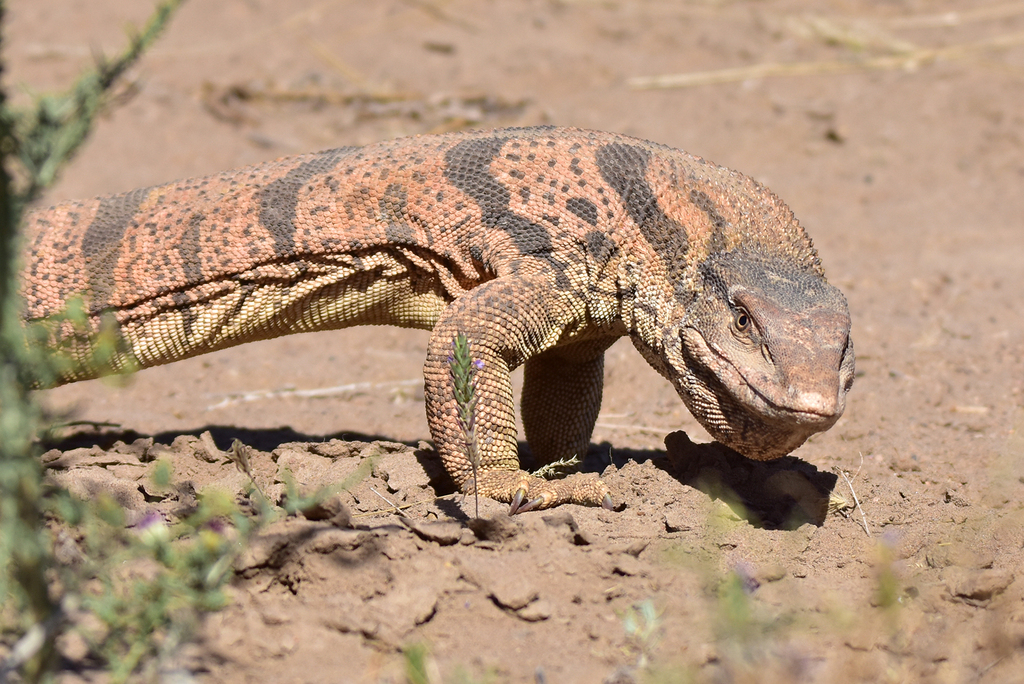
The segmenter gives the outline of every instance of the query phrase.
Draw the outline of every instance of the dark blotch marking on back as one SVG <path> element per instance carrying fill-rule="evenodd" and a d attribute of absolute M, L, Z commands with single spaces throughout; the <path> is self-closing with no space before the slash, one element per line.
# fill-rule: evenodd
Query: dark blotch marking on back
<path fill-rule="evenodd" d="M 477 138 L 463 141 L 450 148 L 445 155 L 445 177 L 457 188 L 472 198 L 480 207 L 483 225 L 488 228 L 495 229 L 508 233 L 520 254 L 529 256 L 550 257 L 553 247 L 550 236 L 544 227 L 510 211 L 511 193 L 490 172 L 490 165 L 500 152 L 508 138 Z"/>
<path fill-rule="evenodd" d="M 379 201 L 381 219 L 385 224 L 385 237 L 390 243 L 407 244 L 413 244 L 415 236 L 407 221 L 406 213 L 407 203 L 407 192 L 401 184 L 397 183 L 389 184 Z"/>
<path fill-rule="evenodd" d="M 344 147 L 318 153 L 311 159 L 293 168 L 284 176 L 268 184 L 255 195 L 260 207 L 259 221 L 270 235 L 274 243 L 274 254 L 280 257 L 288 256 L 294 253 L 295 245 L 295 216 L 300 193 L 309 180 L 318 174 L 329 172 L 335 168 L 340 160 L 360 148 L 352 147 Z"/>
<path fill-rule="evenodd" d="M 187 228 L 183 231 L 182 236 L 176 247 L 181 260 L 184 277 L 184 283 L 189 286 L 202 282 L 202 275 L 200 237 L 200 231 L 204 216 L 199 213 L 194 213 L 189 220 Z"/>
<path fill-rule="evenodd" d="M 568 210 L 592 226 L 596 226 L 598 219 L 598 210 L 595 204 L 587 198 L 575 197 L 567 200 L 566 205 Z"/>
<path fill-rule="evenodd" d="M 202 271 L 200 239 L 200 231 L 204 216 L 194 212 L 176 247 L 181 261 L 185 287 L 192 287 L 202 282 L 203 276 Z M 181 309 L 183 326 L 186 337 L 190 337 L 192 332 L 197 315 L 193 308 L 186 305 L 190 302 L 186 296 L 183 301 L 178 298 L 185 296 L 180 292 L 175 292 L 172 296 L 176 305 Z"/>
<path fill-rule="evenodd" d="M 708 244 L 708 253 L 711 254 L 724 251 L 726 244 L 724 231 L 729 222 L 718 212 L 717 204 L 705 193 L 697 189 L 691 189 L 689 196 L 693 204 L 706 214 L 714 228 Z"/>
<path fill-rule="evenodd" d="M 82 241 L 82 249 L 91 297 L 89 309 L 92 314 L 98 313 L 111 304 L 114 287 L 114 275 L 120 255 L 122 242 L 128 227 L 141 204 L 151 191 L 150 187 L 101 199 L 94 218 L 84 233 Z"/>
<path fill-rule="evenodd" d="M 598 149 L 595 156 L 602 179 L 619 194 L 630 217 L 657 254 L 664 260 L 668 274 L 678 293 L 682 294 L 684 272 L 689 245 L 685 229 L 665 214 L 646 179 L 647 168 L 651 153 L 644 148 L 623 143 L 611 143 Z"/>

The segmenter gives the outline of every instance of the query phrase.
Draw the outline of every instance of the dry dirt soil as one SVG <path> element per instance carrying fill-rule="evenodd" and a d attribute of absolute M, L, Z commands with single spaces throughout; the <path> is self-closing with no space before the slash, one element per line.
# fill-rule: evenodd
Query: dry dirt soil
<path fill-rule="evenodd" d="M 548 123 L 619 131 L 685 149 L 763 180 L 789 203 L 815 240 L 829 276 L 850 298 L 858 374 L 843 420 L 787 458 L 769 465 L 743 461 L 710 442 L 671 389 L 624 340 L 608 352 L 604 405 L 584 469 L 599 472 L 624 508 L 616 512 L 570 506 L 507 518 L 500 504 L 480 502 L 487 524 L 468 525 L 472 503 L 455 494 L 428 450 L 420 375 L 427 333 L 370 328 L 278 339 L 141 372 L 126 383 L 88 382 L 48 391 L 41 398 L 55 411 L 117 426 L 82 429 L 45 456 L 53 478 L 81 492 L 116 491 L 134 516 L 187 509 L 194 491 L 217 486 L 242 495 L 246 479 L 198 438 L 207 431 L 222 450 L 236 437 L 254 448 L 255 474 L 272 497 L 280 495 L 287 470 L 304 486 L 341 481 L 362 466 L 368 475 L 340 498 L 350 515 L 318 520 L 296 517 L 274 524 L 239 560 L 230 607 L 209 617 L 178 670 L 210 682 L 404 682 L 404 647 L 426 645 L 432 681 L 556 682 L 743 681 L 1024 682 L 1024 2 L 612 0 L 191 0 L 141 66 L 46 201 L 116 192 L 296 153 L 429 131 Z M 112 53 L 123 44 L 125 23 L 141 23 L 150 8 L 137 0 L 10 0 L 5 38 L 6 82 L 33 91 L 61 88 L 99 52 Z M 146 491 L 156 458 L 171 459 L 178 488 L 174 496 Z M 631 78 L 696 73 L 666 89 L 643 89 Z M 65 679 L 97 678 L 70 652 Z"/>

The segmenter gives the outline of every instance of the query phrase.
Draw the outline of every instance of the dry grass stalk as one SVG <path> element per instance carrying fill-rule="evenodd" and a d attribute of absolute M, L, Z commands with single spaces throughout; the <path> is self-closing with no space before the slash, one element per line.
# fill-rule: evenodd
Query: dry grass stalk
<path fill-rule="evenodd" d="M 915 51 L 919 47 L 910 42 L 892 35 L 872 22 L 859 19 L 834 18 L 811 14 L 789 17 L 784 22 L 787 29 L 801 38 L 816 40 L 827 44 L 840 46 L 857 51 L 873 50 L 893 54 L 906 54 Z"/>
<path fill-rule="evenodd" d="M 891 19 L 885 22 L 893 28 L 919 28 L 942 27 L 955 27 L 978 22 L 1000 20 L 1024 14 L 1024 3 L 1019 1 L 981 7 L 968 10 L 953 10 L 931 14 L 916 15 Z"/>
<path fill-rule="evenodd" d="M 943 48 L 922 48 L 901 54 L 850 60 L 827 60 L 811 62 L 781 63 L 762 63 L 741 67 L 685 73 L 630 78 L 627 82 L 632 89 L 657 89 L 680 88 L 737 82 L 780 76 L 801 76 L 899 69 L 913 71 L 925 64 L 940 60 L 961 59 L 982 51 L 1005 48 L 1024 44 L 1024 31 L 996 36 L 983 40 L 959 44 Z"/>
<path fill-rule="evenodd" d="M 274 390 L 256 390 L 240 394 L 229 394 L 218 403 L 207 406 L 206 410 L 218 409 L 242 403 L 288 397 L 311 398 L 318 398 L 369 390 L 409 386 L 422 385 L 422 379 L 407 379 L 403 380 L 372 382 L 359 382 L 331 387 L 310 389 L 304 390 L 289 388 Z"/>

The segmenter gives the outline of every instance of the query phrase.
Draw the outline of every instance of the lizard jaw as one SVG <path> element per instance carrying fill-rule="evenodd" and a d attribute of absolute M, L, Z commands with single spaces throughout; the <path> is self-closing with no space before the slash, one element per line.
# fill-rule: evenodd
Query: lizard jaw
<path fill-rule="evenodd" d="M 780 398 L 774 398 L 758 386 L 757 378 L 750 378 L 726 355 L 709 344 L 699 330 L 686 326 L 682 332 L 686 371 L 678 375 L 674 384 L 694 415 L 716 439 L 746 456 L 758 460 L 768 460 L 781 457 L 796 449 L 811 435 L 829 429 L 841 416 L 845 407 L 845 391 L 838 388 L 834 400 L 817 391 L 793 391 L 788 386 Z M 771 380 L 763 376 L 762 381 Z"/>

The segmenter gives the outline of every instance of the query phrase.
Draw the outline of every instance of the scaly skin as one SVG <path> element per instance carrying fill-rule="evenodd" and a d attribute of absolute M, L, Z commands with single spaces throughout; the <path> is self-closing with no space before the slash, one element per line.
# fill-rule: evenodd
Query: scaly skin
<path fill-rule="evenodd" d="M 614 134 L 549 127 L 416 137 L 283 159 L 226 173 L 41 210 L 28 217 L 29 248 L 22 283 L 29 321 L 58 314 L 72 296 L 84 296 L 94 331 L 105 311 L 116 319 L 125 349 L 112 365 L 155 366 L 242 343 L 293 333 L 376 323 L 433 330 L 424 369 L 427 418 L 444 465 L 460 488 L 512 503 L 513 511 L 571 503 L 611 505 L 608 489 L 601 481 L 579 475 L 555 482 L 534 477 L 519 469 L 510 370 L 526 364 L 521 412 L 528 441 L 542 463 L 585 453 L 600 408 L 604 351 L 620 336 L 629 335 L 646 360 L 673 384 L 689 408 L 717 439 L 752 458 L 778 458 L 837 421 L 854 375 L 846 299 L 826 282 L 814 247 L 787 207 L 765 187 L 739 174 L 674 149 Z M 468 336 L 474 358 L 479 359 L 477 421 L 482 467 L 476 483 L 464 452 L 447 362 L 457 333 Z M 87 343 L 73 343 L 66 327 L 54 339 L 70 346 L 78 363 L 60 381 L 96 377 Z"/>

